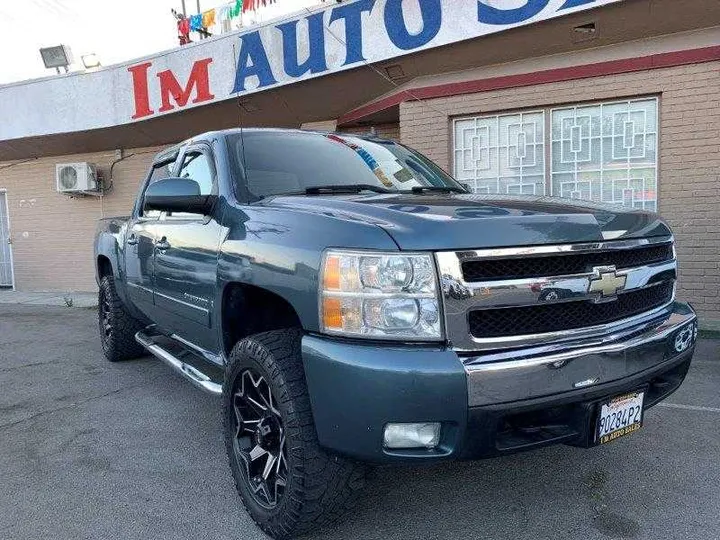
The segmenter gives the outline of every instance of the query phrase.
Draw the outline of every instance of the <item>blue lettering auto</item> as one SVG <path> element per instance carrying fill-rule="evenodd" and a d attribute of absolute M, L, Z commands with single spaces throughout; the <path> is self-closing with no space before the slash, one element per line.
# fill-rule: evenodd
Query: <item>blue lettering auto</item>
<path fill-rule="evenodd" d="M 282 69 L 286 77 L 299 78 L 308 74 L 315 75 L 328 71 L 326 55 L 326 41 L 329 35 L 338 40 L 332 29 L 344 23 L 344 38 L 345 56 L 342 67 L 366 61 L 363 45 L 364 16 L 371 15 L 377 0 L 358 0 L 329 10 L 311 14 L 305 18 L 307 29 L 298 30 L 299 19 L 284 22 L 275 26 L 282 38 Z M 384 0 L 382 21 L 388 38 L 393 45 L 403 51 L 411 51 L 425 46 L 438 36 L 443 26 L 443 0 L 422 0 L 418 5 L 422 23 L 420 31 L 412 32 L 408 29 L 403 0 Z M 233 93 L 247 92 L 246 82 L 248 78 L 257 78 L 257 88 L 264 88 L 279 83 L 258 30 L 240 36 L 240 51 L 238 58 Z M 528 0 L 520 7 L 502 9 L 489 5 L 486 0 L 477 0 L 477 19 L 479 23 L 498 26 L 514 25 L 528 21 L 556 3 L 549 0 Z M 555 13 L 594 3 L 598 0 L 564 0 Z M 308 33 L 308 50 L 306 58 L 300 60 L 298 49 L 298 34 L 301 30 Z M 326 24 L 330 32 L 326 35 Z M 324 18 L 329 12 L 329 20 Z"/>
<path fill-rule="evenodd" d="M 549 5 L 550 0 L 527 0 L 526 4 L 520 7 L 508 9 L 502 9 L 490 6 L 482 0 L 478 0 L 478 21 L 485 24 L 496 25 L 509 25 L 523 22 L 537 15 Z M 560 11 L 595 2 L 597 0 L 566 0 L 564 4 L 557 10 Z"/>

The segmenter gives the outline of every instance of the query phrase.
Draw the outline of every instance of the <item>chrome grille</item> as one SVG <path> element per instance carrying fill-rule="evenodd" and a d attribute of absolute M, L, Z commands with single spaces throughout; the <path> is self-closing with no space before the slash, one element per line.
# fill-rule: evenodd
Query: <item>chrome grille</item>
<path fill-rule="evenodd" d="M 664 282 L 657 285 L 619 294 L 616 301 L 597 303 L 591 300 L 579 302 L 553 303 L 544 305 L 509 308 L 476 310 L 469 313 L 469 327 L 471 335 L 476 338 L 511 336 L 533 333 L 546 333 L 611 323 L 634 316 L 666 304 L 672 299 L 673 285 L 669 282 Z"/>
<path fill-rule="evenodd" d="M 643 322 L 669 305 L 673 300 L 676 275 L 676 263 L 672 238 L 656 238 L 572 245 L 545 246 L 437 253 L 436 257 L 442 280 L 446 329 L 449 341 L 457 351 L 472 351 L 498 349 L 596 336 Z"/>
<path fill-rule="evenodd" d="M 475 282 L 484 280 L 507 279 L 516 279 L 532 277 L 554 276 L 581 273 L 590 271 L 593 267 L 613 265 L 618 269 L 629 268 L 666 261 L 673 259 L 673 251 L 671 243 L 657 246 L 642 246 L 637 248 L 624 250 L 557 255 L 548 255 L 510 259 L 470 260 L 462 263 L 462 269 L 464 280 L 468 282 Z"/>

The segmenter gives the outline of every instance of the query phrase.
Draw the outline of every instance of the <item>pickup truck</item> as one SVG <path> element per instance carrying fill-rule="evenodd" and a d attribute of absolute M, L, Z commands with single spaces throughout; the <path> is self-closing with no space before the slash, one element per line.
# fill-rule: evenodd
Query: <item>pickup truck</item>
<path fill-rule="evenodd" d="M 538 196 L 475 195 L 427 158 L 406 146 L 376 137 L 291 130 L 246 128 L 205 133 L 156 155 L 129 217 L 102 220 L 95 241 L 101 342 L 107 361 L 119 361 L 152 353 L 197 387 L 221 397 L 225 445 L 237 490 L 251 517 L 273 538 L 289 538 L 335 520 L 356 500 L 369 464 L 425 464 L 444 460 L 488 458 L 559 443 L 582 447 L 599 446 L 636 432 L 643 424 L 645 411 L 678 389 L 688 371 L 697 336 L 697 317 L 690 306 L 675 299 L 677 264 L 672 232 L 655 213 L 582 201 Z"/>

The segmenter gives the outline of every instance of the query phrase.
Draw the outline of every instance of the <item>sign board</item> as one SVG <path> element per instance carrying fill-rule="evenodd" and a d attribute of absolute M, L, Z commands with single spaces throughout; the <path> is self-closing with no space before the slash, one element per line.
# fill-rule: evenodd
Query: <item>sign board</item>
<path fill-rule="evenodd" d="M 356 0 L 303 12 L 237 32 L 220 36 L 132 62 L 97 71 L 23 82 L 0 87 L 0 140 L 93 129 L 128 123 L 257 92 L 279 86 L 401 56 L 422 50 L 458 42 L 623 0 Z"/>

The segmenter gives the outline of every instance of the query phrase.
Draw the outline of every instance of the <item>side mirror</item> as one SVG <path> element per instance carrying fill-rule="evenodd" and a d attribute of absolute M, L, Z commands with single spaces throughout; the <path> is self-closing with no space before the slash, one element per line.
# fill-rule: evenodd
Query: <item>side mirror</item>
<path fill-rule="evenodd" d="M 214 203 L 215 197 L 211 195 L 201 195 L 199 183 L 189 178 L 170 177 L 153 182 L 145 191 L 144 209 L 171 212 L 184 212 L 201 214 L 205 215 L 209 213 Z"/>

